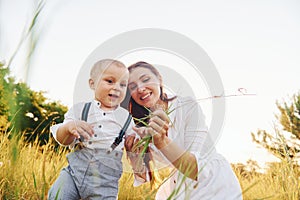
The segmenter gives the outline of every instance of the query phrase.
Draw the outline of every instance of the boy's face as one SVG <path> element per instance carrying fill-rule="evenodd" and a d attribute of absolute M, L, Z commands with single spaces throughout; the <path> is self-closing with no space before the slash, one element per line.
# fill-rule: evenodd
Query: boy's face
<path fill-rule="evenodd" d="M 129 73 L 127 69 L 128 68 L 116 66 L 115 64 L 111 64 L 110 66 L 103 70 L 101 74 L 98 74 L 98 76 L 96 76 L 98 80 L 93 80 L 94 84 L 93 82 L 94 87 L 90 87 L 94 88 L 96 101 L 97 100 L 101 102 L 101 109 L 106 110 L 110 110 L 114 109 L 124 100 L 126 93 L 127 86 L 129 77 Z"/>

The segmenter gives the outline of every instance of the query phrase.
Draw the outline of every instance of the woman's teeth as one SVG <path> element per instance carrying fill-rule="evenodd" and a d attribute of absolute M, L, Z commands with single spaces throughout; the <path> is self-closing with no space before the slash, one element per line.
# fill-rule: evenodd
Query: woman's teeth
<path fill-rule="evenodd" d="M 141 97 L 141 100 L 143 100 L 150 96 L 150 93 L 146 94 L 145 96 Z"/>

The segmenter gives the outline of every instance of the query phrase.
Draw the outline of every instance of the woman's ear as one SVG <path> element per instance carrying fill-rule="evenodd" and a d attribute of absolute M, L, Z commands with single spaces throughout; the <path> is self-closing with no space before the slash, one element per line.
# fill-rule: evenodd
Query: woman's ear
<path fill-rule="evenodd" d="M 92 90 L 94 90 L 95 89 L 94 82 L 92 79 L 89 79 L 89 85 Z"/>

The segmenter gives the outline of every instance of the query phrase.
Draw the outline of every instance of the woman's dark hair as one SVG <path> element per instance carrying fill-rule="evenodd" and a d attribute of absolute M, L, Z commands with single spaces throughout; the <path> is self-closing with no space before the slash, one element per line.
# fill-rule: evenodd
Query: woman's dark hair
<path fill-rule="evenodd" d="M 130 98 L 128 108 L 129 111 L 132 115 L 136 125 L 139 126 L 145 126 L 145 123 L 148 123 L 149 118 L 148 117 L 150 113 L 149 114 L 149 109 L 142 106 L 137 103 L 136 102 L 131 96 Z M 130 72 L 135 69 L 141 67 L 148 69 L 159 79 L 160 83 L 160 98 L 163 102 L 167 102 L 172 100 L 176 98 L 176 96 L 169 98 L 167 97 L 166 93 L 163 92 L 162 82 L 162 78 L 160 73 L 159 72 L 155 67 L 150 64 L 146 62 L 140 61 L 128 67 L 129 72 Z M 151 158 L 149 150 L 147 147 L 145 156 L 143 160 L 144 160 L 145 164 L 149 171 L 149 175 L 151 182 L 154 181 L 149 162 L 150 162 Z"/>
<path fill-rule="evenodd" d="M 176 96 L 172 97 L 173 98 L 168 98 L 166 93 L 163 92 L 162 81 L 162 77 L 158 70 L 152 65 L 146 62 L 140 61 L 136 63 L 129 66 L 128 68 L 129 72 L 130 72 L 135 69 L 141 67 L 148 69 L 159 79 L 160 83 L 160 99 L 164 102 L 172 101 L 172 100 L 176 98 Z M 139 121 L 135 120 L 138 119 L 139 119 L 147 123 L 148 123 L 148 118 L 144 118 L 147 117 L 149 114 L 149 109 L 148 109 L 143 106 L 142 106 L 135 102 L 135 100 L 131 97 L 129 101 L 129 105 L 128 107 L 130 112 L 134 118 L 137 126 L 144 126 L 144 124 Z"/>

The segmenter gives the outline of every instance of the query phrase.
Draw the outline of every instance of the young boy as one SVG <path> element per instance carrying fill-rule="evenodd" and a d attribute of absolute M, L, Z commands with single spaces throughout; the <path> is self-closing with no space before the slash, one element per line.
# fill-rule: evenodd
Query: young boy
<path fill-rule="evenodd" d="M 129 114 L 127 110 L 121 107 L 120 104 L 125 98 L 129 74 L 128 70 L 124 64 L 116 60 L 106 59 L 96 62 L 90 72 L 89 86 L 94 92 L 94 99 L 91 104 L 88 114 L 87 123 L 81 119 L 82 111 L 85 103 L 79 103 L 73 106 L 65 115 L 64 122 L 51 127 L 51 132 L 58 143 L 65 146 L 68 145 L 76 150 L 67 155 L 69 165 L 62 170 L 58 178 L 49 190 L 48 199 L 78 200 L 79 199 L 117 199 L 118 191 L 118 182 L 122 173 L 122 161 L 121 163 L 123 142 L 122 142 L 111 152 L 107 154 L 107 150 L 111 147 L 127 119 Z M 135 134 L 132 130 L 134 123 L 131 118 L 130 124 L 125 135 Z"/>

